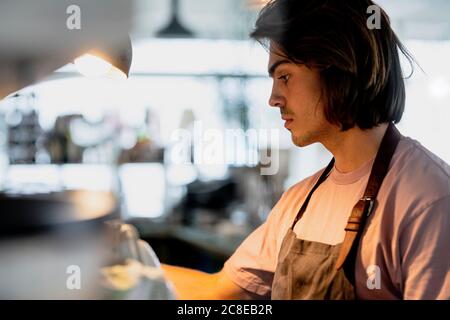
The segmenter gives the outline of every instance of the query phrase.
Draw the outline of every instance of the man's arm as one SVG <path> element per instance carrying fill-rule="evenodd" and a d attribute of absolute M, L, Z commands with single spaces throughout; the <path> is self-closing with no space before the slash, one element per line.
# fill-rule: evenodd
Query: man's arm
<path fill-rule="evenodd" d="M 246 290 L 234 283 L 223 269 L 219 272 L 214 274 L 210 274 L 190 269 L 172 266 L 163 264 L 162 266 L 167 278 L 174 284 L 178 299 L 268 299 L 269 292 L 267 288 L 271 286 L 272 278 L 267 275 L 276 265 L 276 259 L 278 251 L 277 244 L 277 235 L 286 231 L 279 229 L 283 218 L 282 214 L 286 212 L 285 207 L 290 201 L 287 197 L 290 191 L 287 191 L 272 210 L 266 221 L 249 235 L 230 258 L 227 262 L 231 268 L 253 270 L 253 272 L 262 271 L 266 276 L 256 277 L 252 277 L 247 274 L 242 276 L 252 282 L 256 278 L 260 278 L 255 287 L 263 287 L 257 294 Z"/>
<path fill-rule="evenodd" d="M 163 264 L 162 268 L 166 276 L 174 285 L 176 293 L 178 299 L 187 300 L 198 300 L 196 299 L 213 300 L 240 299 L 251 299 L 252 297 L 250 293 L 240 287 L 230 280 L 223 270 L 217 273 L 210 274 L 191 269 Z"/>
<path fill-rule="evenodd" d="M 404 294 L 403 298 L 415 300 L 432 299 L 430 300 L 441 299 L 446 300 L 450 299 L 450 281 L 449 270 L 450 252 L 449 248 L 450 240 L 450 217 L 449 213 L 450 203 L 450 195 L 431 204 L 420 213 L 413 218 L 403 231 L 401 239 L 402 267 Z"/>

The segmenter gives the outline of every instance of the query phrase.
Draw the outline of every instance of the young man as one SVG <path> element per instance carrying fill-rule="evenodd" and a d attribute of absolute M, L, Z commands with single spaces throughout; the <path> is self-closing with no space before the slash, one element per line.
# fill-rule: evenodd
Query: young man
<path fill-rule="evenodd" d="M 245 240 L 219 273 L 211 275 L 178 267 L 164 266 L 167 275 L 174 283 L 180 298 L 355 299 L 450 299 L 450 167 L 414 140 L 402 136 L 393 125 L 401 120 L 405 102 L 404 84 L 398 53 L 408 55 L 392 30 L 387 16 L 382 10 L 379 30 L 367 27 L 367 9 L 374 3 L 370 0 L 273 0 L 261 11 L 252 37 L 268 46 L 270 54 L 268 71 L 274 82 L 269 104 L 279 109 L 295 145 L 304 147 L 317 142 L 323 144 L 334 156 L 328 167 L 288 189 L 273 209 L 267 220 Z"/>

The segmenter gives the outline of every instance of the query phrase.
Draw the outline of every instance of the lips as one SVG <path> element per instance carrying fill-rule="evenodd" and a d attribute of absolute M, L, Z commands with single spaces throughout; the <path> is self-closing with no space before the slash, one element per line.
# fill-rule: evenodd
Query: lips
<path fill-rule="evenodd" d="M 289 125 L 293 122 L 293 118 L 286 115 L 282 115 L 281 119 L 282 118 L 283 121 L 284 119 L 285 123 L 285 125 L 284 123 L 285 128 L 289 129 Z"/>
<path fill-rule="evenodd" d="M 290 124 L 293 122 L 293 119 L 282 119 L 285 120 L 284 128 L 285 127 L 287 129 L 289 129 Z"/>

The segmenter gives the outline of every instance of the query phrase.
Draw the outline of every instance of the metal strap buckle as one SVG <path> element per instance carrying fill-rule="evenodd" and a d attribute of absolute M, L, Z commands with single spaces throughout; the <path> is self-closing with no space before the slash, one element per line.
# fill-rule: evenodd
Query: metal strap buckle
<path fill-rule="evenodd" d="M 360 199 L 360 201 L 369 202 L 368 206 L 366 210 L 366 216 L 369 216 L 371 214 L 374 204 L 374 199 L 373 199 L 370 197 L 364 197 Z"/>

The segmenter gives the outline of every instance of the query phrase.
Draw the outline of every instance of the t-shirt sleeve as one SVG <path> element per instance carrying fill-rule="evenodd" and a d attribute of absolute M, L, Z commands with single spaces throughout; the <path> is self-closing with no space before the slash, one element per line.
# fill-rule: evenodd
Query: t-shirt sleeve
<path fill-rule="evenodd" d="M 278 249 L 278 237 L 282 231 L 281 224 L 282 204 L 286 195 L 285 193 L 271 211 L 266 221 L 250 234 L 243 242 L 229 259 L 224 264 L 224 271 L 232 281 L 242 288 L 264 298 L 270 298 L 272 282 L 277 263 Z"/>
<path fill-rule="evenodd" d="M 402 263 L 403 299 L 450 299 L 450 215 L 450 197 L 446 197 L 431 204 L 423 210 L 410 221 L 402 232 L 401 241 Z"/>

